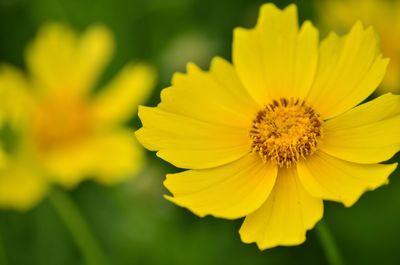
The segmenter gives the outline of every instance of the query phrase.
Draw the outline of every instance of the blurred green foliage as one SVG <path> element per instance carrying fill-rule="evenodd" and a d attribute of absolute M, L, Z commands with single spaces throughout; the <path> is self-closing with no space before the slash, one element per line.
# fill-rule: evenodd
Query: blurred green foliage
<path fill-rule="evenodd" d="M 158 87 L 147 104 L 154 105 L 159 102 L 159 91 L 168 85 L 172 74 L 177 71 L 183 71 L 186 63 L 191 60 L 206 69 L 211 58 L 217 54 L 230 60 L 233 27 L 238 26 L 252 26 L 256 21 L 258 8 L 264 1 L 180 0 L 100 0 L 96 1 L 82 0 L 0 0 L 0 61 L 24 67 L 24 47 L 34 36 L 39 26 L 48 21 L 62 21 L 81 31 L 93 23 L 105 24 L 114 32 L 117 44 L 116 54 L 101 83 L 105 83 L 129 60 L 145 60 L 151 62 L 159 71 Z M 296 247 L 282 247 L 260 252 L 255 245 L 242 244 L 237 231 L 242 220 L 229 221 L 207 217 L 202 219 L 164 200 L 162 196 L 165 192 L 162 183 L 165 173 L 179 170 L 156 158 L 155 153 L 148 153 L 148 165 L 140 175 L 128 182 L 112 188 L 101 187 L 92 183 L 84 183 L 70 194 L 87 220 L 111 264 L 115 265 L 132 264 L 171 264 L 175 265 L 202 264 L 326 264 L 324 255 L 314 231 L 309 231 L 306 243 Z M 400 189 L 399 170 L 391 176 L 391 184 L 364 195 L 356 205 L 349 209 L 334 203 L 325 203 L 325 219 L 333 232 L 347 264 L 395 264 L 400 258 L 398 243 L 400 236 Z M 0 264 L 18 265 L 27 264 L 37 265 L 41 264 L 50 265 L 85 264 L 80 253 L 63 224 L 47 199 L 30 212 L 0 211 Z M 299 8 L 300 19 L 314 19 L 312 1 L 295 1 Z M 135 129 L 140 125 L 136 118 L 128 125 Z M 285 7 L 291 1 L 275 1 L 278 6 Z"/>

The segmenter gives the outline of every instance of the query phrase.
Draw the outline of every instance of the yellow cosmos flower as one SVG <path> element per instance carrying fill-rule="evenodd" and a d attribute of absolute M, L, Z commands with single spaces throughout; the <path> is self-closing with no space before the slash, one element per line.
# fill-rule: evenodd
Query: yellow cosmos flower
<path fill-rule="evenodd" d="M 110 184 L 118 182 L 135 173 L 143 164 L 142 149 L 133 138 L 131 130 L 123 126 L 135 113 L 137 105 L 146 98 L 154 84 L 155 76 L 154 70 L 145 64 L 130 64 L 124 67 L 120 74 L 105 87 L 97 92 L 91 92 L 106 65 L 111 58 L 114 43 L 110 32 L 102 26 L 92 26 L 82 36 L 78 36 L 68 28 L 57 24 L 51 24 L 42 28 L 37 37 L 28 47 L 26 55 L 28 76 L 8 64 L 0 66 L 0 199 L 0 207 L 27 209 L 36 203 L 45 193 L 48 182 L 47 178 L 66 187 L 73 187 L 85 178 L 91 178 L 103 184 Z"/>
<path fill-rule="evenodd" d="M 374 31 L 370 28 L 366 29 L 358 22 L 347 35 L 340 37 L 333 32 L 319 44 L 318 32 L 308 20 L 299 29 L 296 6 L 292 5 L 281 11 L 271 4 L 266 4 L 262 7 L 256 28 L 250 30 L 239 28 L 234 31 L 233 54 L 233 65 L 219 57 L 214 59 L 208 72 L 203 71 L 192 64 L 188 65 L 187 74 L 176 74 L 172 80 L 172 86 L 162 91 L 160 104 L 156 107 L 138 107 L 143 127 L 135 133 L 140 142 L 147 148 L 157 152 L 158 156 L 181 168 L 190 169 L 181 173 L 167 175 L 165 185 L 173 196 L 166 196 L 169 200 L 201 216 L 209 215 L 230 219 L 245 217 L 240 233 L 242 240 L 247 243 L 256 242 L 261 250 L 280 245 L 294 245 L 302 243 L 305 239 L 306 230 L 311 229 L 323 214 L 323 199 L 341 202 L 346 206 L 352 206 L 364 192 L 387 183 L 389 174 L 396 168 L 396 164 L 377 164 L 392 157 L 400 147 L 400 96 L 388 94 L 362 105 L 356 106 L 372 93 L 383 77 L 389 60 L 381 58 Z"/>
<path fill-rule="evenodd" d="M 384 55 L 390 57 L 391 61 L 388 67 L 386 75 L 379 90 L 381 92 L 400 92 L 400 1 L 382 0 L 369 0 L 357 1 L 335 0 L 324 1 L 316 1 L 317 10 L 322 24 L 328 28 L 334 28 L 338 30 L 348 29 L 356 20 L 360 19 L 368 25 L 374 26 L 381 37 L 381 47 Z"/>

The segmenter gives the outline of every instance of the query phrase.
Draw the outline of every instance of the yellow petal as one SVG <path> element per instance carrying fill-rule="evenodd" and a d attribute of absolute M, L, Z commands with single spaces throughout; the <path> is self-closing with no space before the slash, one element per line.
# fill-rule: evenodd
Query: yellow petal
<path fill-rule="evenodd" d="M 17 124 L 28 118 L 30 111 L 33 107 L 33 98 L 30 92 L 28 84 L 22 72 L 10 65 L 0 65 L 0 127 L 5 120 L 11 123 L 12 126 L 18 126 Z"/>
<path fill-rule="evenodd" d="M 310 194 L 319 198 L 342 202 L 345 206 L 349 207 L 356 202 L 363 193 L 368 190 L 372 190 L 382 185 L 387 183 L 389 175 L 395 170 L 397 164 L 386 165 L 380 164 L 358 164 L 338 159 L 328 155 L 318 150 L 313 156 L 307 158 L 305 161 L 298 164 L 298 171 L 300 179 L 304 186 Z"/>
<path fill-rule="evenodd" d="M 187 70 L 188 74 L 184 75 L 179 73 L 174 75 L 172 82 L 172 87 L 163 90 L 161 96 L 161 102 L 158 107 L 169 112 L 178 114 L 206 122 L 217 124 L 222 124 L 235 127 L 250 128 L 252 121 L 261 107 L 254 102 L 241 84 L 231 64 L 220 58 L 217 57 L 212 60 L 210 72 L 206 72 L 202 71 L 193 64 L 188 64 Z"/>
<path fill-rule="evenodd" d="M 198 169 L 209 168 L 219 166 L 236 160 L 250 152 L 251 146 L 247 129 L 217 125 L 197 120 L 187 117 L 167 112 L 158 108 L 152 108 L 139 106 L 139 116 L 144 126 L 136 132 L 136 136 L 141 144 L 145 146 L 148 150 L 158 151 L 157 155 L 176 166 L 181 168 Z"/>
<path fill-rule="evenodd" d="M 261 9 L 259 19 L 255 29 L 247 30 L 241 28 L 235 29 L 234 35 L 233 52 L 233 59 L 235 67 L 241 80 L 246 88 L 252 96 L 260 105 L 264 105 L 270 102 L 274 99 L 278 99 L 282 97 L 296 97 L 302 99 L 306 96 L 314 78 L 317 66 L 318 54 L 318 31 L 308 22 L 304 23 L 300 31 L 298 29 L 298 25 L 297 10 L 295 5 L 290 5 L 285 10 L 280 10 L 272 4 L 264 4 Z"/>
<path fill-rule="evenodd" d="M 117 77 L 104 89 L 95 97 L 92 103 L 92 107 L 94 118 L 97 121 L 103 126 L 107 126 L 124 122 L 130 119 L 137 112 L 137 105 L 143 103 L 150 94 L 155 84 L 156 74 L 153 68 L 148 65 L 142 63 L 140 64 L 128 64 Z"/>
<path fill-rule="evenodd" d="M 269 163 L 263 163 L 259 156 L 254 154 L 250 154 L 234 162 L 220 167 L 202 170 L 191 170 L 176 174 L 169 174 L 164 184 L 174 197 L 167 196 L 168 199 L 180 206 L 187 208 L 196 214 L 202 217 L 209 214 L 217 217 L 233 219 L 242 217 L 256 210 L 267 198 L 275 182 L 277 171 L 277 167 Z"/>
<path fill-rule="evenodd" d="M 95 135 L 85 141 L 56 151 L 47 156 L 45 162 L 50 174 L 55 181 L 66 187 L 73 187 L 85 179 L 91 178 L 103 184 L 112 184 L 120 182 L 128 177 L 133 176 L 143 165 L 143 151 L 134 138 L 133 131 L 121 129 L 117 131 Z"/>
<path fill-rule="evenodd" d="M 91 172 L 92 178 L 100 183 L 109 185 L 121 182 L 130 177 L 134 176 L 143 168 L 144 162 L 144 151 L 137 141 L 134 136 L 134 132 L 128 129 L 119 129 L 121 130 L 101 136 L 96 139 L 95 138 L 92 144 L 93 148 L 93 167 Z"/>
<path fill-rule="evenodd" d="M 47 181 L 41 173 L 32 165 L 11 158 L 5 163 L 7 164 L 0 165 L 0 208 L 13 209 L 24 211 L 33 207 L 43 198 L 46 193 L 48 188 Z"/>
<path fill-rule="evenodd" d="M 279 245 L 284 246 L 298 245 L 305 241 L 306 231 L 312 228 L 318 220 L 322 219 L 323 211 L 323 201 L 309 195 L 303 187 L 297 175 L 296 170 L 283 168 L 285 169 L 279 169 L 275 185 L 271 193 L 266 201 L 259 209 L 247 216 L 239 232 L 243 242 L 248 243 L 256 242 L 260 249 L 272 248 Z"/>
<path fill-rule="evenodd" d="M 57 24 L 49 24 L 42 28 L 34 42 L 28 47 L 26 59 L 28 67 L 34 78 L 38 89 L 45 93 L 51 92 L 74 93 L 83 94 L 87 92 L 94 86 L 97 79 L 110 59 L 113 48 L 113 40 L 110 32 L 105 28 L 101 26 L 93 26 L 86 31 L 80 38 L 67 27 Z"/>
<path fill-rule="evenodd" d="M 358 104 L 370 95 L 377 87 L 382 80 L 388 63 L 388 59 L 383 59 L 379 54 L 379 48 L 376 35 L 372 28 L 364 29 L 361 23 L 356 23 L 348 35 L 343 37 L 339 37 L 332 32 L 321 44 L 319 58 L 319 64 L 314 83 L 307 98 L 307 103 L 311 105 L 324 119 L 332 118 L 350 109 Z"/>
<path fill-rule="evenodd" d="M 386 94 L 376 99 L 361 105 L 333 119 L 327 121 L 324 125 L 324 136 L 321 147 L 324 152 L 341 159 L 358 163 L 375 163 L 385 161 L 391 158 L 400 148 L 400 96 L 390 94 Z"/>

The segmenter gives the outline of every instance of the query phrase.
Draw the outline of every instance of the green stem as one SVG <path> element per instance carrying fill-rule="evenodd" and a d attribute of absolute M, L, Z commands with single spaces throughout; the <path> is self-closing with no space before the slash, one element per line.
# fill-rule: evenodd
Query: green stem
<path fill-rule="evenodd" d="M 2 239 L 1 230 L 0 232 L 0 265 L 6 265 L 7 263 L 6 259 L 6 255 L 4 247 L 4 244 Z"/>
<path fill-rule="evenodd" d="M 344 263 L 336 243 L 326 223 L 323 220 L 319 222 L 319 223 L 316 227 L 316 232 L 324 251 L 326 257 L 329 264 L 332 265 L 344 265 Z"/>
<path fill-rule="evenodd" d="M 77 207 L 68 195 L 59 189 L 55 189 L 51 193 L 49 197 L 50 201 L 54 208 L 57 213 L 62 220 L 69 231 L 73 239 L 80 250 L 83 256 L 86 261 L 87 265 L 105 265 L 108 263 L 100 248 L 92 234 L 89 227 L 84 218 Z"/>

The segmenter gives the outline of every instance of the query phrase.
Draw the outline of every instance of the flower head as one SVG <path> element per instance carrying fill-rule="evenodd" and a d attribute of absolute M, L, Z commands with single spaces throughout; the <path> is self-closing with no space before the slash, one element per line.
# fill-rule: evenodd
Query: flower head
<path fill-rule="evenodd" d="M 123 125 L 134 115 L 138 103 L 142 102 L 150 92 L 155 80 L 155 72 L 146 64 L 130 64 L 124 67 L 121 73 L 104 88 L 94 92 L 97 80 L 111 57 L 114 43 L 110 32 L 104 26 L 91 26 L 81 37 L 63 25 L 51 24 L 43 27 L 36 38 L 27 49 L 26 57 L 28 76 L 8 64 L 0 66 L 0 133 L 0 207 L 8 207 L 26 209 L 35 204 L 45 193 L 49 181 L 68 187 L 73 187 L 86 178 L 91 178 L 103 184 L 110 184 L 121 181 L 141 168 L 143 162 L 141 149 L 132 136 L 132 132 Z"/>
<path fill-rule="evenodd" d="M 169 174 L 164 184 L 172 194 L 168 199 L 200 216 L 210 215 L 231 219 L 246 217 L 239 233 L 245 243 L 256 242 L 261 250 L 280 245 L 295 245 L 303 242 L 307 230 L 312 228 L 323 215 L 323 199 L 341 202 L 348 207 L 354 204 L 363 193 L 386 183 L 389 175 L 395 168 L 397 164 L 377 164 L 390 158 L 400 147 L 400 97 L 388 94 L 357 107 L 377 87 L 384 75 L 388 60 L 381 57 L 374 31 L 357 22 L 348 35 L 340 37 L 332 33 L 319 44 L 318 32 L 309 21 L 298 27 L 296 6 L 291 5 L 282 11 L 271 4 L 266 4 L 262 6 L 256 27 L 250 30 L 239 28 L 234 31 L 233 54 L 233 65 L 218 57 L 212 61 L 210 71 L 204 72 L 192 64 L 188 65 L 187 74 L 176 74 L 173 78 L 171 87 L 164 89 L 161 95 L 161 103 L 156 107 L 139 107 L 139 113 L 143 126 L 135 135 L 143 145 L 174 165 L 189 170 L 175 174 Z"/>
<path fill-rule="evenodd" d="M 391 59 L 388 69 L 379 91 L 382 92 L 400 92 L 400 45 L 397 44 L 400 42 L 400 2 L 388 0 L 370 0 L 356 1 L 334 0 L 324 1 L 316 1 L 317 10 L 322 25 L 328 28 L 334 28 L 338 30 L 344 30 L 349 28 L 356 20 L 360 19 L 368 25 L 374 26 L 379 34 L 381 41 L 381 46 L 383 54 Z"/>

